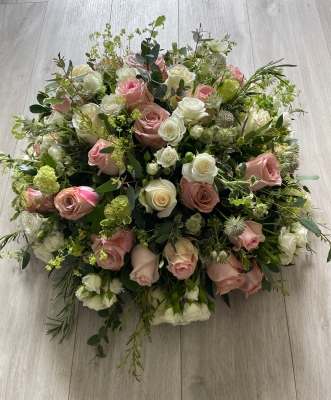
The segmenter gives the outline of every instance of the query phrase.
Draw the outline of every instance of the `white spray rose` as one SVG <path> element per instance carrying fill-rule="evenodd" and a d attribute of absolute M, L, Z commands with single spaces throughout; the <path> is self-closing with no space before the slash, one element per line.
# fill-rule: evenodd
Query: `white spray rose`
<path fill-rule="evenodd" d="M 109 284 L 109 288 L 111 292 L 115 294 L 119 294 L 125 291 L 125 290 L 122 283 L 119 279 L 115 278 L 116 279 L 111 280 Z M 108 285 L 107 288 L 108 290 Z"/>
<path fill-rule="evenodd" d="M 48 154 L 51 155 L 54 160 L 58 163 L 63 163 L 64 159 L 67 158 L 67 154 L 66 153 L 61 146 L 59 146 L 57 142 L 54 139 L 54 141 L 50 147 L 48 149 Z"/>
<path fill-rule="evenodd" d="M 179 64 L 174 67 L 170 69 L 167 71 L 168 75 L 167 79 L 166 79 L 165 83 L 168 87 L 169 94 L 172 87 L 176 90 L 179 86 L 179 83 L 182 78 L 185 86 L 192 86 L 195 79 L 196 75 L 195 73 L 191 72 L 184 66 L 180 64 Z"/>
<path fill-rule="evenodd" d="M 164 314 L 163 317 L 163 321 L 172 325 L 175 326 L 181 323 L 181 317 L 179 313 L 175 313 L 174 315 L 174 311 L 172 307 L 166 309 Z"/>
<path fill-rule="evenodd" d="M 292 122 L 291 115 L 289 112 L 280 112 L 278 116 L 279 117 L 282 113 L 283 115 L 283 127 L 287 127 L 291 125 Z"/>
<path fill-rule="evenodd" d="M 286 254 L 280 254 L 279 256 L 282 264 L 285 265 L 289 264 L 292 260 L 295 252 L 296 250 L 296 236 L 292 233 L 290 233 L 288 228 L 283 227 L 280 232 L 278 239 L 279 245 L 280 243 L 280 249 Z"/>
<path fill-rule="evenodd" d="M 106 309 L 112 306 L 117 300 L 117 298 L 115 294 L 109 296 L 107 293 L 101 296 L 102 298 L 102 302 Z"/>
<path fill-rule="evenodd" d="M 173 114 L 173 115 L 166 119 L 159 127 L 158 132 L 159 136 L 173 146 L 177 146 L 182 139 L 186 131 L 183 119 L 178 116 Z"/>
<path fill-rule="evenodd" d="M 157 311 L 154 314 L 153 319 L 150 320 L 150 324 L 156 326 L 154 325 L 158 325 L 161 324 L 165 322 L 163 316 L 164 318 L 164 314 Z"/>
<path fill-rule="evenodd" d="M 197 98 L 185 97 L 179 103 L 173 114 L 183 118 L 184 123 L 192 125 L 197 124 L 200 120 L 210 115 L 206 112 L 205 103 Z"/>
<path fill-rule="evenodd" d="M 226 51 L 228 47 L 227 43 L 218 38 L 216 38 L 208 42 L 209 47 L 210 51 L 215 52 L 213 53 L 218 53 Z"/>
<path fill-rule="evenodd" d="M 165 297 L 163 292 L 158 288 L 157 288 L 150 292 L 149 293 L 148 300 L 156 310 L 154 312 L 153 319 L 149 322 L 151 322 L 151 325 L 158 325 L 164 322 L 163 318 L 165 310 L 166 302 L 164 301 Z"/>
<path fill-rule="evenodd" d="M 154 175 L 159 171 L 160 167 L 159 168 L 158 164 L 154 163 L 148 163 L 146 169 L 147 173 L 150 175 Z"/>
<path fill-rule="evenodd" d="M 82 286 L 79 286 L 75 293 L 75 294 L 79 301 L 83 301 L 90 296 L 90 292 L 85 289 L 84 285 L 80 285 Z"/>
<path fill-rule="evenodd" d="M 63 117 L 59 112 L 55 111 L 54 111 L 48 116 L 44 117 L 44 122 L 46 125 L 55 124 L 61 126 L 63 126 L 64 122 L 64 118 Z"/>
<path fill-rule="evenodd" d="M 100 105 L 101 112 L 112 118 L 117 116 L 120 115 L 124 107 L 123 99 L 119 96 L 114 94 L 110 94 L 103 97 L 101 102 Z"/>
<path fill-rule="evenodd" d="M 191 134 L 189 135 L 195 138 L 200 138 L 201 134 L 203 133 L 204 129 L 201 125 L 197 124 L 198 125 L 195 125 L 191 128 L 189 133 Z"/>
<path fill-rule="evenodd" d="M 195 286 L 193 290 L 189 291 L 187 288 L 184 297 L 185 298 L 191 301 L 197 301 L 198 299 L 199 291 L 199 287 L 197 286 Z"/>
<path fill-rule="evenodd" d="M 53 136 L 49 135 L 45 135 L 44 137 L 43 135 L 42 141 L 40 145 L 40 151 L 43 152 L 48 152 L 48 150 L 50 147 L 58 145 L 56 140 Z"/>
<path fill-rule="evenodd" d="M 88 92 L 95 93 L 103 89 L 103 84 L 102 77 L 100 73 L 96 71 L 91 71 L 84 77 L 82 85 L 84 89 Z"/>
<path fill-rule="evenodd" d="M 176 149 L 173 148 L 169 146 L 165 147 L 167 148 L 162 148 L 155 153 L 154 155 L 156 158 L 158 164 L 162 165 L 162 167 L 169 167 L 176 164 L 176 163 L 179 159 L 178 153 L 177 153 Z"/>
<path fill-rule="evenodd" d="M 51 259 L 53 259 L 53 257 L 52 253 L 48 251 L 44 245 L 40 243 L 38 243 L 34 246 L 33 247 L 34 253 L 36 257 L 37 258 L 48 264 Z"/>
<path fill-rule="evenodd" d="M 93 145 L 98 141 L 99 137 L 95 135 L 91 134 L 86 130 L 85 130 L 83 125 L 81 116 L 78 114 L 74 114 L 72 120 L 73 127 L 76 129 L 77 135 L 79 137 L 85 141 Z M 100 128 L 104 126 L 104 122 L 97 116 L 102 112 L 99 106 L 93 103 L 88 103 L 79 108 L 80 112 L 86 115 L 90 118 L 93 125 Z"/>
<path fill-rule="evenodd" d="M 122 67 L 124 68 L 119 68 L 116 72 L 116 74 L 118 77 L 119 78 L 118 81 L 121 81 L 127 78 L 135 78 L 137 73 L 135 69 L 130 67 Z"/>
<path fill-rule="evenodd" d="M 296 245 L 300 247 L 302 249 L 297 249 L 296 251 L 296 255 L 302 254 L 306 246 L 307 240 L 307 236 L 308 230 L 304 227 L 298 222 L 293 225 L 292 224 L 291 230 L 294 234 L 296 237 Z"/>
<path fill-rule="evenodd" d="M 201 311 L 200 307 L 198 303 L 194 303 L 188 304 L 190 303 L 185 303 L 183 310 L 182 315 L 183 320 L 188 323 L 199 320 L 201 316 Z"/>
<path fill-rule="evenodd" d="M 26 211 L 22 211 L 19 216 L 19 219 L 20 225 L 24 231 L 28 239 L 29 243 L 36 241 L 38 237 L 38 233 L 41 228 L 44 221 L 44 219 L 37 213 L 31 213 Z"/>
<path fill-rule="evenodd" d="M 216 161 L 214 157 L 206 153 L 202 153 L 195 157 L 194 162 L 184 164 L 182 168 L 182 176 L 190 182 L 194 182 L 194 181 L 211 184 L 214 182 L 214 178 L 217 174 L 218 170 L 216 166 Z"/>
<path fill-rule="evenodd" d="M 104 304 L 103 299 L 100 295 L 95 295 L 95 296 L 88 298 L 84 299 L 83 302 L 83 306 L 85 306 L 89 308 L 97 311 L 108 308 L 107 304 Z"/>
<path fill-rule="evenodd" d="M 201 321 L 205 321 L 209 319 L 211 315 L 210 311 L 209 310 L 208 305 L 206 303 L 202 303 L 200 306 L 201 313 L 200 320 Z"/>
<path fill-rule="evenodd" d="M 141 191 L 139 195 L 139 200 L 146 208 L 147 212 L 152 213 L 154 210 L 159 211 L 157 215 L 160 218 L 164 218 L 169 216 L 177 203 L 176 196 L 176 189 L 173 183 L 167 180 L 159 178 L 152 181 L 143 189 Z"/>
<path fill-rule="evenodd" d="M 89 65 L 85 64 L 81 64 L 74 67 L 73 66 L 72 73 L 72 77 L 80 76 L 88 73 L 93 71 L 91 67 Z"/>
<path fill-rule="evenodd" d="M 99 294 L 100 294 L 101 284 L 102 286 L 102 280 L 100 276 L 96 274 L 88 274 L 82 278 L 82 282 L 86 289 L 87 290 L 91 292 L 95 292 Z"/>
<path fill-rule="evenodd" d="M 52 253 L 56 251 L 63 247 L 64 243 L 64 239 L 63 234 L 57 231 L 48 236 L 44 239 L 43 243 L 47 250 Z"/>
<path fill-rule="evenodd" d="M 256 108 L 252 107 L 249 111 L 247 121 L 245 126 L 244 133 L 245 134 L 252 131 L 255 131 L 270 121 L 271 119 L 269 112 L 263 109 L 261 109 L 257 110 Z"/>

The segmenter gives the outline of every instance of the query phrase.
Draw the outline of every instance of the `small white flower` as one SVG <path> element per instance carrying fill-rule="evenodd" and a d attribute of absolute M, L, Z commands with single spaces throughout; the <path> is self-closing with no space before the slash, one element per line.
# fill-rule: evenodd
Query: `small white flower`
<path fill-rule="evenodd" d="M 189 135 L 195 138 L 199 138 L 203 132 L 204 130 L 204 129 L 201 125 L 197 124 L 198 125 L 195 125 L 191 128 L 189 133 L 191 134 Z"/>
<path fill-rule="evenodd" d="M 52 253 L 60 249 L 64 244 L 64 239 L 63 234 L 58 231 L 55 232 L 48 236 L 44 239 L 43 243 L 47 250 Z"/>
<path fill-rule="evenodd" d="M 175 313 L 174 315 L 174 311 L 172 307 L 166 309 L 164 314 L 163 317 L 163 321 L 166 323 L 168 323 L 174 326 L 178 325 L 181 321 L 181 317 L 179 313 Z"/>
<path fill-rule="evenodd" d="M 85 306 L 89 308 L 97 311 L 108 308 L 107 304 L 104 304 L 103 299 L 100 295 L 95 295 L 95 296 L 88 298 L 84 299 L 83 302 L 83 306 Z"/>
<path fill-rule="evenodd" d="M 61 126 L 63 126 L 64 122 L 64 118 L 63 117 L 59 112 L 55 111 L 54 111 L 48 116 L 44 117 L 44 122 L 46 125 L 55 124 Z"/>
<path fill-rule="evenodd" d="M 22 211 L 19 216 L 20 225 L 24 231 L 26 235 L 29 242 L 30 243 L 37 240 L 38 238 L 38 233 L 41 228 L 44 221 L 44 219 L 37 213 L 31 213 L 26 211 Z"/>
<path fill-rule="evenodd" d="M 189 292 L 187 288 L 184 297 L 185 298 L 191 301 L 197 301 L 198 299 L 199 291 L 199 287 L 197 286 L 195 286 L 193 290 L 190 291 Z"/>
<path fill-rule="evenodd" d="M 48 154 L 51 155 L 54 160 L 58 163 L 58 162 L 61 163 L 67 158 L 67 154 L 66 153 L 61 146 L 58 145 L 57 141 L 54 140 L 54 141 L 48 149 Z"/>
<path fill-rule="evenodd" d="M 96 274 L 88 274 L 82 278 L 82 282 L 86 289 L 87 290 L 91 292 L 95 292 L 99 294 L 100 294 L 101 284 L 102 286 L 102 280 L 100 276 Z"/>
<path fill-rule="evenodd" d="M 148 163 L 146 169 L 147 173 L 150 175 L 154 175 L 159 171 L 160 167 L 159 168 L 158 164 L 154 163 Z"/>
<path fill-rule="evenodd" d="M 119 279 L 115 278 L 116 279 L 111 280 L 109 284 L 109 288 L 111 292 L 115 294 L 119 294 L 125 291 L 123 284 Z"/>
<path fill-rule="evenodd" d="M 182 168 L 182 176 L 190 182 L 194 182 L 194 181 L 211 184 L 214 182 L 214 177 L 217 175 L 218 171 L 215 158 L 209 154 L 203 153 L 195 157 L 194 162 L 184 164 Z"/>
<path fill-rule="evenodd" d="M 158 130 L 159 136 L 173 146 L 177 146 L 182 139 L 186 131 L 183 119 L 177 115 L 173 114 L 173 115 L 165 120 L 160 126 Z"/>
<path fill-rule="evenodd" d="M 281 126 L 285 127 L 289 127 L 290 126 L 292 122 L 291 115 L 289 112 L 279 112 L 278 117 L 282 114 L 283 114 L 283 125 Z"/>
<path fill-rule="evenodd" d="M 200 321 L 205 321 L 209 319 L 211 315 L 211 314 L 208 307 L 206 303 L 203 303 L 200 305 L 201 311 Z"/>
<path fill-rule="evenodd" d="M 124 104 L 121 97 L 114 94 L 110 94 L 103 97 L 101 102 L 100 105 L 101 112 L 112 118 L 117 116 L 120 115 L 124 107 Z"/>
<path fill-rule="evenodd" d="M 215 52 L 213 53 L 218 53 L 226 51 L 228 47 L 227 43 L 218 38 L 216 38 L 208 42 L 209 47 L 210 51 Z"/>
<path fill-rule="evenodd" d="M 184 321 L 189 323 L 190 322 L 197 321 L 200 319 L 201 315 L 201 309 L 198 303 L 194 303 L 188 304 L 190 303 L 185 303 L 182 314 L 182 317 Z"/>
<path fill-rule="evenodd" d="M 127 78 L 135 78 L 137 73 L 136 72 L 135 68 L 128 67 L 125 67 L 117 69 L 116 74 L 118 77 L 119 78 L 118 81 L 121 81 Z"/>
<path fill-rule="evenodd" d="M 114 294 L 110 296 L 106 293 L 101 296 L 102 298 L 102 304 L 107 308 L 111 307 L 117 300 L 117 298 L 115 294 Z"/>
<path fill-rule="evenodd" d="M 81 64 L 74 67 L 73 68 L 71 73 L 72 77 L 75 77 L 83 75 L 93 71 L 91 67 L 89 65 L 85 64 Z"/>
<path fill-rule="evenodd" d="M 37 244 L 33 246 L 34 253 L 36 257 L 37 258 L 41 260 L 47 264 L 49 263 L 49 261 L 53 259 L 53 257 L 52 253 L 48 251 L 44 245 L 40 243 L 37 243 Z"/>
<path fill-rule="evenodd" d="M 167 148 L 162 148 L 155 153 L 154 155 L 156 158 L 158 164 L 162 165 L 162 167 L 169 167 L 176 164 L 176 163 L 179 159 L 178 153 L 177 153 L 176 149 L 173 148 L 169 146 L 165 147 Z"/>
<path fill-rule="evenodd" d="M 210 115 L 206 111 L 205 104 L 204 102 L 196 98 L 185 97 L 179 102 L 177 107 L 173 113 L 173 115 L 177 115 L 184 119 L 184 123 L 192 125 L 197 124 L 200 120 Z"/>
<path fill-rule="evenodd" d="M 90 71 L 83 79 L 82 87 L 88 92 L 93 93 L 93 94 L 103 89 L 103 84 L 102 77 L 100 73 L 96 71 Z"/>
<path fill-rule="evenodd" d="M 83 301 L 90 296 L 90 292 L 85 289 L 84 285 L 80 285 L 82 286 L 79 286 L 75 293 L 75 294 L 78 299 L 78 300 Z"/>

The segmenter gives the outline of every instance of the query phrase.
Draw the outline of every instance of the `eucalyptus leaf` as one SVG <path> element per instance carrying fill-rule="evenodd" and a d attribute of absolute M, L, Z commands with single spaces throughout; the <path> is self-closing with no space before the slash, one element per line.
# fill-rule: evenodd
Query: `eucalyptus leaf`
<path fill-rule="evenodd" d="M 26 268 L 30 261 L 30 253 L 28 251 L 24 251 L 22 257 L 22 270 L 24 270 Z"/>
<path fill-rule="evenodd" d="M 127 191 L 127 196 L 129 200 L 130 204 L 130 207 L 132 211 L 135 207 L 135 202 L 136 196 L 134 188 L 132 186 L 128 186 Z"/>
<path fill-rule="evenodd" d="M 20 165 L 16 165 L 16 168 L 28 175 L 33 176 L 37 175 L 37 170 L 31 167 L 24 164 L 18 164 Z"/>
<path fill-rule="evenodd" d="M 92 336 L 88 339 L 87 344 L 91 346 L 96 346 L 100 341 L 99 337 L 97 334 Z"/>
<path fill-rule="evenodd" d="M 271 271 L 266 264 L 260 263 L 260 266 L 263 273 L 266 278 L 271 285 L 273 282 L 273 277 Z"/>
<path fill-rule="evenodd" d="M 109 154 L 110 154 L 114 151 L 114 147 L 110 146 L 105 148 L 104 148 L 99 151 L 100 153 Z"/>
<path fill-rule="evenodd" d="M 299 218 L 298 220 L 302 226 L 303 226 L 312 232 L 316 234 L 320 234 L 321 232 L 321 231 L 318 226 L 315 222 L 307 218 Z"/>
<path fill-rule="evenodd" d="M 139 179 L 140 178 L 142 177 L 142 168 L 140 163 L 136 159 L 133 154 L 129 152 L 127 155 L 129 162 L 129 164 L 133 166 L 134 169 L 133 173 L 134 177 Z"/>
<path fill-rule="evenodd" d="M 318 180 L 319 178 L 319 176 L 315 175 L 303 175 L 302 176 L 298 176 L 295 178 L 299 181 L 308 180 Z"/>
<path fill-rule="evenodd" d="M 161 244 L 159 243 L 163 243 L 169 239 L 170 234 L 165 234 L 161 236 L 156 239 L 155 242 Z"/>

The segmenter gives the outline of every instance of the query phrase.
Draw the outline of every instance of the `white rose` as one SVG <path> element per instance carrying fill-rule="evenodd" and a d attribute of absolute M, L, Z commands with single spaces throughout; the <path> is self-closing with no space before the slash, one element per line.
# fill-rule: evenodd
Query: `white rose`
<path fill-rule="evenodd" d="M 291 227 L 291 231 L 293 232 L 296 237 L 296 245 L 302 248 L 305 248 L 307 241 L 307 236 L 308 230 L 304 227 L 298 222 Z"/>
<path fill-rule="evenodd" d="M 195 138 L 199 138 L 203 132 L 204 130 L 204 129 L 201 125 L 197 124 L 199 125 L 194 125 L 190 130 L 190 136 L 194 137 Z"/>
<path fill-rule="evenodd" d="M 106 309 L 112 306 L 117 300 L 117 298 L 115 294 L 109 295 L 107 293 L 102 295 L 102 302 Z"/>
<path fill-rule="evenodd" d="M 305 194 L 306 202 L 300 210 L 300 212 L 302 215 L 306 215 L 310 210 L 311 206 L 311 197 L 307 192 L 306 196 Z"/>
<path fill-rule="evenodd" d="M 82 282 L 85 286 L 86 290 L 100 294 L 101 284 L 102 286 L 102 280 L 100 276 L 96 274 L 88 274 L 82 278 Z"/>
<path fill-rule="evenodd" d="M 109 288 L 112 293 L 116 294 L 120 294 L 120 293 L 125 291 L 125 290 L 122 283 L 119 279 L 115 278 L 116 279 L 111 280 L 109 284 Z"/>
<path fill-rule="evenodd" d="M 84 285 L 80 285 L 82 286 L 79 286 L 75 293 L 75 294 L 79 301 L 83 301 L 90 296 L 90 292 L 85 289 Z"/>
<path fill-rule="evenodd" d="M 91 67 L 89 65 L 85 64 L 81 64 L 74 67 L 73 68 L 71 73 L 72 75 L 72 77 L 80 76 L 88 73 L 93 71 Z"/>
<path fill-rule="evenodd" d="M 186 131 L 183 119 L 178 116 L 173 114 L 162 123 L 159 128 L 158 131 L 159 136 L 173 146 L 176 146 L 182 139 Z"/>
<path fill-rule="evenodd" d="M 67 155 L 66 153 L 61 146 L 58 145 L 56 141 L 54 141 L 47 151 L 49 155 L 51 155 L 54 160 L 61 163 L 63 162 Z"/>
<path fill-rule="evenodd" d="M 56 251 L 63 247 L 64 243 L 64 239 L 63 234 L 57 231 L 48 236 L 44 239 L 43 243 L 47 250 L 52 253 Z"/>
<path fill-rule="evenodd" d="M 266 110 L 262 109 L 257 110 L 257 109 L 252 107 L 249 112 L 248 115 L 247 121 L 245 126 L 244 133 L 245 134 L 252 131 L 255 131 L 267 123 L 271 120 L 270 114 Z"/>
<path fill-rule="evenodd" d="M 36 257 L 37 258 L 48 264 L 51 259 L 53 259 L 53 256 L 51 252 L 49 252 L 43 244 L 38 243 L 37 245 L 33 246 L 34 253 Z"/>
<path fill-rule="evenodd" d="M 199 291 L 199 287 L 197 286 L 195 286 L 193 290 L 190 291 L 189 292 L 187 288 L 184 297 L 185 298 L 191 301 L 197 301 L 198 299 Z"/>
<path fill-rule="evenodd" d="M 164 299 L 165 299 L 164 293 L 158 288 L 157 288 L 150 292 L 149 293 L 148 299 L 150 303 L 155 309 L 153 316 L 153 319 L 149 322 L 151 322 L 151 325 L 158 325 L 164 322 L 163 318 L 165 310 L 165 306 L 166 306 Z"/>
<path fill-rule="evenodd" d="M 146 169 L 147 173 L 150 175 L 154 175 L 159 171 L 160 167 L 159 168 L 158 164 L 154 163 L 148 163 Z"/>
<path fill-rule="evenodd" d="M 59 112 L 55 111 L 54 111 L 48 116 L 44 117 L 44 122 L 46 125 L 55 124 L 61 126 L 63 126 L 64 122 L 64 118 L 63 117 Z"/>
<path fill-rule="evenodd" d="M 101 102 L 100 105 L 101 112 L 112 118 L 117 116 L 120 115 L 124 107 L 124 104 L 122 100 L 123 98 L 114 94 L 110 94 L 103 97 Z"/>
<path fill-rule="evenodd" d="M 195 73 L 191 72 L 184 66 L 180 64 L 179 64 L 172 68 L 167 71 L 168 75 L 167 79 L 166 79 L 165 83 L 168 87 L 168 93 L 170 93 L 172 86 L 176 91 L 179 86 L 179 83 L 182 78 L 185 86 L 192 86 L 193 83 L 195 79 L 196 75 Z"/>
<path fill-rule="evenodd" d="M 184 321 L 189 323 L 190 322 L 197 321 L 200 319 L 201 315 L 201 311 L 200 307 L 198 303 L 194 303 L 188 304 L 190 303 L 185 303 L 182 314 L 182 317 Z"/>
<path fill-rule="evenodd" d="M 91 71 L 84 77 L 82 85 L 85 90 L 92 93 L 95 93 L 103 89 L 103 84 L 102 77 L 100 73 L 96 71 Z"/>
<path fill-rule="evenodd" d="M 175 326 L 181 323 L 181 317 L 179 313 L 174 314 L 174 311 L 172 307 L 166 310 L 163 316 L 163 321 L 172 325 Z"/>
<path fill-rule="evenodd" d="M 169 146 L 165 147 L 167 148 L 162 148 L 155 153 L 154 155 L 156 158 L 158 164 L 162 165 L 162 167 L 169 167 L 176 164 L 176 163 L 179 159 L 178 153 L 177 153 L 176 149 L 173 148 Z"/>
<path fill-rule="evenodd" d="M 160 218 L 164 218 L 169 216 L 177 203 L 176 196 L 176 189 L 173 183 L 167 180 L 159 178 L 152 181 L 140 192 L 139 199 L 142 204 L 146 207 L 147 212 L 152 213 L 152 209 L 153 210 L 159 211 L 157 215 Z"/>
<path fill-rule="evenodd" d="M 205 103 L 200 100 L 196 98 L 184 97 L 178 104 L 178 106 L 173 113 L 173 115 L 177 115 L 183 118 L 184 122 L 188 124 L 193 125 L 197 123 L 205 117 L 210 115 L 206 112 Z"/>
<path fill-rule="evenodd" d="M 209 319 L 211 315 L 211 314 L 208 307 L 206 303 L 202 303 L 200 306 L 201 312 L 200 321 L 205 321 Z"/>
<path fill-rule="evenodd" d="M 89 308 L 97 311 L 108 308 L 107 304 L 104 304 L 103 299 L 100 295 L 95 295 L 95 296 L 88 298 L 84 299 L 83 302 L 83 306 L 85 306 Z"/>
<path fill-rule="evenodd" d="M 278 116 L 279 117 L 282 113 L 283 115 L 283 125 L 281 126 L 286 127 L 287 127 L 291 125 L 292 122 L 291 115 L 289 112 L 280 112 Z"/>
<path fill-rule="evenodd" d="M 44 219 L 37 213 L 31 213 L 26 211 L 22 211 L 19 216 L 19 219 L 20 225 L 24 231 L 30 243 L 37 240 L 38 236 L 37 236 L 39 231 L 41 228 L 44 221 Z"/>
<path fill-rule="evenodd" d="M 161 324 L 165 322 L 163 316 L 164 318 L 164 314 L 160 312 L 156 311 L 153 316 L 153 319 L 150 320 L 150 324 L 153 325 L 157 325 Z"/>
<path fill-rule="evenodd" d="M 72 119 L 72 123 L 77 132 L 77 136 L 89 143 L 93 145 L 98 141 L 99 137 L 95 135 L 91 134 L 86 130 L 85 130 L 83 125 L 81 116 L 78 114 L 74 114 Z M 100 128 L 104 126 L 103 122 L 98 116 L 101 112 L 100 108 L 97 104 L 89 103 L 84 105 L 79 108 L 80 112 L 86 115 L 90 118 L 93 125 Z"/>
<path fill-rule="evenodd" d="M 217 53 L 224 52 L 228 47 L 227 43 L 218 38 L 216 38 L 208 42 L 209 48 L 211 52 Z"/>
<path fill-rule="evenodd" d="M 211 184 L 214 182 L 214 178 L 217 174 L 218 170 L 216 166 L 216 160 L 210 155 L 206 153 L 202 153 L 195 157 L 194 162 L 184 164 L 182 168 L 182 176 L 190 182 L 198 181 L 199 182 Z"/>
<path fill-rule="evenodd" d="M 278 239 L 279 245 L 280 243 L 280 249 L 286 254 L 280 254 L 279 256 L 281 261 L 283 265 L 286 265 L 290 263 L 296 250 L 296 236 L 288 231 L 290 230 L 284 227 L 283 227 L 280 232 Z"/>
<path fill-rule="evenodd" d="M 44 137 L 43 135 L 42 141 L 40 147 L 40 151 L 43 152 L 48 152 L 48 149 L 52 146 L 57 145 L 57 141 L 56 140 L 53 136 L 49 135 L 45 135 Z"/>
<path fill-rule="evenodd" d="M 116 72 L 116 74 L 118 77 L 119 78 L 118 81 L 121 81 L 127 78 L 135 78 L 137 73 L 135 69 L 130 67 L 122 67 L 124 68 L 119 68 Z"/>

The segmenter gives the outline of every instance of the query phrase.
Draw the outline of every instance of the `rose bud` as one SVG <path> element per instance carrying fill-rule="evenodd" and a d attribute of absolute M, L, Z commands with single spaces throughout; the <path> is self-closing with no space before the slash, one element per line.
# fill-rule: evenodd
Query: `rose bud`
<path fill-rule="evenodd" d="M 88 153 L 88 164 L 91 166 L 98 166 L 99 170 L 98 175 L 102 173 L 109 175 L 122 175 L 126 169 L 124 165 L 123 160 L 122 163 L 123 167 L 119 168 L 115 160 L 111 156 L 111 154 L 101 153 L 100 154 L 100 150 L 111 146 L 111 142 L 103 139 L 99 139 Z"/>
<path fill-rule="evenodd" d="M 193 273 L 196 267 L 198 259 L 198 251 L 196 247 L 191 243 L 191 241 L 185 238 L 181 238 L 175 243 L 176 251 L 169 242 L 165 247 L 163 253 L 164 257 L 168 260 L 169 264 L 167 268 L 173 275 L 179 279 L 186 279 L 190 277 Z"/>
<path fill-rule="evenodd" d="M 152 252 L 147 248 L 140 244 L 133 248 L 131 255 L 131 263 L 133 267 L 133 270 L 130 275 L 130 279 L 137 282 L 141 286 L 150 286 L 154 283 L 159 279 L 158 267 L 159 263 L 158 256 Z"/>
<path fill-rule="evenodd" d="M 262 286 L 261 287 L 261 282 L 264 276 L 259 267 L 254 263 L 253 262 L 254 267 L 252 270 L 245 274 L 243 274 L 245 280 L 244 284 L 240 287 L 240 290 L 244 291 L 246 294 L 246 298 L 250 295 L 256 293 Z"/>
<path fill-rule="evenodd" d="M 253 191 L 258 190 L 266 186 L 280 186 L 282 183 L 282 179 L 280 175 L 280 165 L 275 154 L 271 153 L 265 153 L 260 155 L 254 159 L 246 163 L 247 170 L 245 175 L 244 180 L 249 180 L 253 175 L 257 178 L 261 179 L 258 183 L 254 184 L 250 189 Z"/>
<path fill-rule="evenodd" d="M 53 196 L 49 195 L 43 195 L 40 190 L 35 190 L 29 187 L 23 194 L 22 203 L 26 211 L 30 212 L 34 212 L 36 211 L 42 213 L 54 209 L 54 203 Z"/>
<path fill-rule="evenodd" d="M 265 237 L 262 233 L 262 225 L 253 221 L 243 221 L 246 227 L 243 233 L 238 236 L 230 236 L 228 237 L 231 243 L 235 244 L 234 250 L 238 250 L 242 247 L 244 247 L 248 250 L 250 250 L 257 247 L 259 243 L 265 241 Z"/>

